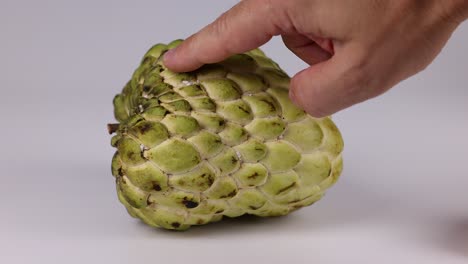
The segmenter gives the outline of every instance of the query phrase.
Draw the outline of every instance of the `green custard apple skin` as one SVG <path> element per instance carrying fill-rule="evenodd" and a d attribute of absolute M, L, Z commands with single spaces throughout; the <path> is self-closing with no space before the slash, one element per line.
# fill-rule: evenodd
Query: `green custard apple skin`
<path fill-rule="evenodd" d="M 118 198 L 130 215 L 153 227 L 178 230 L 185 230 L 194 225 L 202 225 L 220 220 L 224 217 L 236 217 L 247 214 L 263 217 L 282 216 L 320 200 L 327 189 L 335 184 L 343 170 L 342 152 L 344 144 L 340 131 L 330 117 L 314 118 L 295 106 L 288 97 L 290 78 L 279 66 L 259 49 L 232 56 L 222 62 L 206 65 L 196 71 L 185 73 L 174 73 L 167 69 L 162 62 L 162 56 L 167 50 L 177 46 L 182 40 L 177 40 L 167 44 L 157 44 L 147 51 L 140 64 L 122 90 L 113 100 L 114 114 L 118 124 L 109 124 L 109 132 L 113 134 L 111 145 L 117 149 L 112 159 L 112 174 L 115 178 Z"/>

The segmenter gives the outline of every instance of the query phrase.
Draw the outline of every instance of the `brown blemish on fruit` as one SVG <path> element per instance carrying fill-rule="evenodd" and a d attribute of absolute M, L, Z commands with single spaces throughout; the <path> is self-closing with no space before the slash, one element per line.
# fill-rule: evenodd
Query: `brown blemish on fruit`
<path fill-rule="evenodd" d="M 220 198 L 230 198 L 234 197 L 237 193 L 237 190 L 234 190 L 229 193 L 229 194 L 221 196 Z"/>
<path fill-rule="evenodd" d="M 201 178 L 205 179 L 206 177 L 206 184 L 207 182 L 208 186 L 211 186 L 213 184 L 214 180 L 213 175 L 208 173 L 204 173 L 200 175 L 200 179 Z M 201 188 L 204 184 L 204 182 L 201 182 L 198 184 Z"/>
<path fill-rule="evenodd" d="M 315 195 L 310 195 L 302 199 L 297 199 L 290 202 L 289 201 L 290 204 L 295 203 L 301 202 L 309 198 L 314 196 Z"/>
<path fill-rule="evenodd" d="M 231 158 L 231 162 L 234 164 L 238 161 L 236 157 L 232 156 Z"/>
<path fill-rule="evenodd" d="M 153 204 L 154 203 L 150 201 L 150 199 L 151 195 L 148 195 L 146 201 L 147 205 L 149 206 Z"/>
<path fill-rule="evenodd" d="M 142 125 L 138 126 L 138 130 L 141 134 L 145 134 L 146 133 L 152 129 L 152 125 L 149 123 L 145 123 Z"/>
<path fill-rule="evenodd" d="M 181 224 L 177 222 L 174 222 L 170 225 L 175 228 L 179 228 Z"/>
<path fill-rule="evenodd" d="M 275 122 L 271 124 L 274 126 L 281 127 L 283 126 L 281 123 Z"/>
<path fill-rule="evenodd" d="M 285 192 L 292 188 L 296 185 L 296 182 L 293 182 L 293 183 L 281 189 L 276 193 L 277 195 L 281 193 Z"/>
<path fill-rule="evenodd" d="M 135 152 L 129 151 L 131 152 L 127 152 L 127 157 L 129 160 L 133 160 L 135 157 Z"/>
<path fill-rule="evenodd" d="M 208 178 L 208 185 L 210 186 L 214 183 L 214 179 L 213 175 L 210 174 Z"/>
<path fill-rule="evenodd" d="M 188 201 L 185 197 L 184 200 L 182 202 L 185 206 L 185 207 L 190 209 L 193 208 L 197 207 L 199 204 L 196 202 L 189 200 Z"/>
<path fill-rule="evenodd" d="M 270 109 L 270 111 L 275 111 L 276 109 L 275 105 L 273 103 L 266 99 L 261 99 L 260 101 L 265 103 L 266 104 L 267 104 Z"/>
<path fill-rule="evenodd" d="M 197 163 L 201 162 L 200 161 L 199 157 L 198 156 L 194 156 L 192 159 L 192 162 Z"/>
<path fill-rule="evenodd" d="M 145 150 L 142 150 L 140 153 L 140 157 L 145 160 L 148 160 L 147 157 L 145 157 L 144 153 L 145 155 Z"/>
<path fill-rule="evenodd" d="M 153 189 L 156 191 L 161 191 L 162 189 L 160 185 L 158 184 L 160 183 L 154 182 L 153 183 Z"/>
<path fill-rule="evenodd" d="M 247 114 L 250 114 L 250 111 L 246 109 L 241 106 L 237 106 L 239 110 L 240 110 Z"/>
<path fill-rule="evenodd" d="M 144 58 L 141 64 L 146 64 L 150 62 L 151 58 L 151 57 L 148 56 Z"/>
<path fill-rule="evenodd" d="M 151 86 L 147 85 L 146 85 L 144 86 L 143 87 L 143 92 L 145 93 L 149 93 L 151 90 L 152 89 Z"/>
<path fill-rule="evenodd" d="M 251 175 L 246 178 L 250 179 L 253 179 L 259 176 L 258 172 L 256 172 Z"/>

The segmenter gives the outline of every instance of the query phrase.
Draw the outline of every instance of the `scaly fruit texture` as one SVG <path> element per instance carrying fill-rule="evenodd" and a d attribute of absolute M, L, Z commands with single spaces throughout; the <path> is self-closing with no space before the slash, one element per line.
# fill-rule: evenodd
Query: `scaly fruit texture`
<path fill-rule="evenodd" d="M 146 53 L 131 79 L 114 99 L 114 114 L 119 123 L 109 125 L 109 133 L 115 133 L 110 143 L 117 149 L 112 160 L 112 173 L 116 180 L 117 193 L 119 200 L 126 208 L 129 214 L 151 226 L 168 229 L 185 230 L 194 225 L 201 225 L 220 220 L 224 217 L 236 217 L 247 214 L 263 217 L 282 216 L 318 201 L 337 180 L 342 172 L 342 159 L 343 141 L 339 130 L 329 117 L 318 119 L 309 116 L 290 101 L 288 96 L 289 76 L 259 49 L 235 55 L 219 63 L 206 65 L 196 71 L 185 73 L 173 73 L 162 64 L 162 54 L 182 42 L 177 40 L 167 45 L 157 44 Z"/>

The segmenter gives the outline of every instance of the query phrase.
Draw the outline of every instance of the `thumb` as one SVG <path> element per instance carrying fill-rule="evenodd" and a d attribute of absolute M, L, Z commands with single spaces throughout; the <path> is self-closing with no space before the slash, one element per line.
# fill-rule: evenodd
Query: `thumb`
<path fill-rule="evenodd" d="M 177 72 L 191 71 L 196 69 L 205 64 L 218 62 L 228 57 L 237 53 L 242 53 L 258 47 L 266 43 L 275 35 L 279 35 L 280 31 L 275 22 L 278 20 L 277 11 L 281 9 L 276 5 L 272 5 L 270 1 L 258 0 L 244 0 L 222 15 L 212 23 L 201 30 L 184 41 L 176 48 L 169 51 L 165 54 L 164 61 L 165 65 L 170 69 Z"/>
<path fill-rule="evenodd" d="M 371 89 L 372 85 L 370 75 L 366 73 L 366 68 L 357 55 L 344 55 L 347 53 L 342 52 L 336 54 L 328 60 L 322 62 L 314 65 L 296 74 L 291 80 L 289 93 L 292 101 L 299 107 L 303 109 L 312 116 L 319 118 L 331 115 L 339 111 L 370 98 L 374 95 Z"/>

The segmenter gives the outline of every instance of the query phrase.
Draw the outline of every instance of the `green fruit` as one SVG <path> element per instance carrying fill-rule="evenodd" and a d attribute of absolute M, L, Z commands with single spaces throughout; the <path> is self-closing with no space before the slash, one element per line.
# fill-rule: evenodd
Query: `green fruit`
<path fill-rule="evenodd" d="M 119 123 L 109 125 L 110 133 L 115 133 L 110 144 L 117 149 L 112 161 L 112 173 L 115 178 L 118 198 L 130 215 L 140 219 L 149 225 L 169 229 L 184 230 L 192 226 L 218 221 L 225 217 L 236 217 L 246 214 L 268 217 L 285 215 L 318 201 L 338 179 L 343 169 L 342 162 L 343 140 L 338 129 L 330 118 L 313 118 L 294 105 L 288 97 L 290 78 L 279 66 L 258 49 L 231 57 L 219 63 L 207 65 L 193 72 L 173 73 L 163 65 L 162 56 L 167 50 L 178 45 L 181 41 L 174 41 L 168 45 L 157 44 L 146 53 L 131 79 L 114 99 L 114 115 Z"/>

